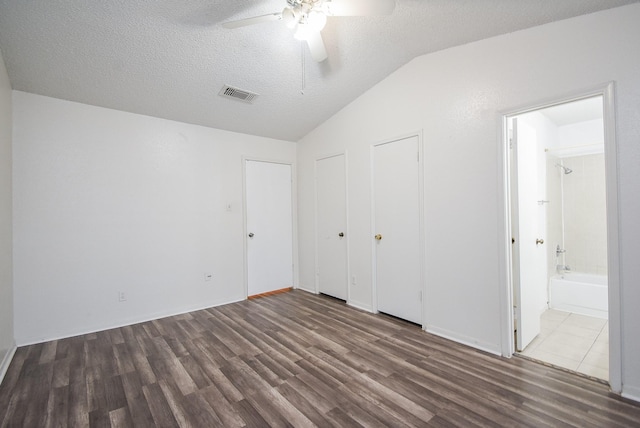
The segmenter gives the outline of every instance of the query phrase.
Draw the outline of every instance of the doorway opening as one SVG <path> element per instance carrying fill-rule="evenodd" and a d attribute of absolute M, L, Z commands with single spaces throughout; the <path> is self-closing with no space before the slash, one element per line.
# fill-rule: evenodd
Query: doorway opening
<path fill-rule="evenodd" d="M 607 381 L 609 377 L 609 360 L 608 283 L 607 189 L 605 167 L 605 142 L 603 96 L 598 95 L 538 109 L 507 117 L 509 136 L 509 189 L 512 244 L 511 248 L 515 351 L 521 355 Z"/>

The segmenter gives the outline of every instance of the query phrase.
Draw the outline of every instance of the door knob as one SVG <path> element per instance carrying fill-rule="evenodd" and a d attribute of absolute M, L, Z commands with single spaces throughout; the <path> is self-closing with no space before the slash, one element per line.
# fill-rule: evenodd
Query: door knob
<path fill-rule="evenodd" d="M 254 233 L 252 232 L 247 235 L 251 238 L 255 237 L 254 236 Z"/>
<path fill-rule="evenodd" d="M 382 235 L 380 234 L 376 234 L 374 238 L 379 241 L 382 240 Z"/>
<path fill-rule="evenodd" d="M 342 232 L 341 232 L 337 235 L 340 237 L 344 237 L 344 233 Z"/>
<path fill-rule="evenodd" d="M 544 240 L 539 238 L 537 239 L 536 240 L 536 245 L 543 244 L 544 244 Z"/>

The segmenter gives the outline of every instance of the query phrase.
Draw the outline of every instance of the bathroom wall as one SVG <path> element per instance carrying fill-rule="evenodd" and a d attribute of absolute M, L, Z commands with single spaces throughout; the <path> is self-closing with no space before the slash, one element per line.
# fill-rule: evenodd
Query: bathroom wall
<path fill-rule="evenodd" d="M 604 131 L 602 118 L 585 121 L 556 127 L 556 137 L 548 140 L 547 165 L 547 194 L 550 201 L 547 212 L 548 216 L 549 250 L 549 263 L 555 265 L 549 271 L 550 275 L 556 274 L 555 264 L 567 265 L 574 271 L 586 273 L 607 275 L 606 193 L 605 186 L 604 153 Z M 558 243 L 567 251 L 556 260 L 555 251 L 551 251 Z M 564 174 L 562 169 L 554 166 L 559 162 L 574 171 L 570 174 Z"/>
<path fill-rule="evenodd" d="M 598 119 L 560 126 L 559 127 L 538 110 L 518 117 L 518 122 L 535 128 L 540 151 L 544 150 L 546 160 L 539 163 L 538 175 L 541 180 L 539 199 L 547 201 L 539 221 L 546 226 L 544 239 L 547 251 L 547 265 L 548 277 L 555 275 L 557 264 L 570 266 L 571 270 L 586 273 L 607 275 L 606 226 L 606 200 L 603 143 L 603 120 Z M 574 171 L 570 174 L 565 174 L 556 164 L 562 164 Z M 556 256 L 557 245 L 566 250 L 566 253 Z"/>
<path fill-rule="evenodd" d="M 562 190 L 561 183 L 562 169 L 556 166 L 561 162 L 560 158 L 547 152 L 546 159 L 547 168 L 546 173 L 547 198 L 549 202 L 547 206 L 547 237 L 549 245 L 547 248 L 548 276 L 550 277 L 556 274 L 556 268 L 557 264 L 565 264 L 564 255 L 556 256 L 556 249 L 558 245 L 564 249 L 563 229 L 562 222 Z"/>
<path fill-rule="evenodd" d="M 567 157 L 562 160 L 564 165 L 574 171 L 570 174 L 563 174 L 563 191 L 565 254 L 565 262 L 574 271 L 594 274 L 607 275 L 607 248 L 606 203 L 604 154 L 593 154 L 583 156 Z"/>
<path fill-rule="evenodd" d="M 604 126 L 603 119 L 600 118 L 562 126 L 558 126 L 558 132 L 557 147 L 573 147 L 574 154 L 576 150 L 583 152 L 594 150 L 584 147 L 591 146 L 602 146 L 604 143 Z M 602 152 L 602 147 L 594 149 Z"/>

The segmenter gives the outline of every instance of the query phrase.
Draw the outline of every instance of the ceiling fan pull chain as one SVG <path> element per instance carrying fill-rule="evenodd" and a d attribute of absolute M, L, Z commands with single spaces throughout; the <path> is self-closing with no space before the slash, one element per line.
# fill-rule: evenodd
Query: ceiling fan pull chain
<path fill-rule="evenodd" d="M 300 44 L 301 48 L 301 94 L 304 95 L 304 91 L 306 86 L 305 75 L 306 67 L 304 46 L 305 42 L 301 40 Z"/>

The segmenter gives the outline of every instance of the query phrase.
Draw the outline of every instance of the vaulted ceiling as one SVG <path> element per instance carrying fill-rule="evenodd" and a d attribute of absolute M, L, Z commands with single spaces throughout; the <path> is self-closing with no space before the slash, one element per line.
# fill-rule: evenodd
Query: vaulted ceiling
<path fill-rule="evenodd" d="M 313 62 L 306 46 L 293 38 L 291 30 L 278 21 L 230 30 L 221 26 L 223 22 L 282 11 L 286 0 L 0 0 L 0 45 L 13 89 L 89 104 L 232 131 L 292 141 L 297 141 L 361 94 L 416 56 L 554 21 L 632 3 L 639 0 L 397 0 L 394 12 L 388 16 L 362 17 L 330 17 L 322 33 L 329 57 L 321 63 Z M 217 94 L 225 84 L 260 94 L 252 104 L 222 98 Z"/>

